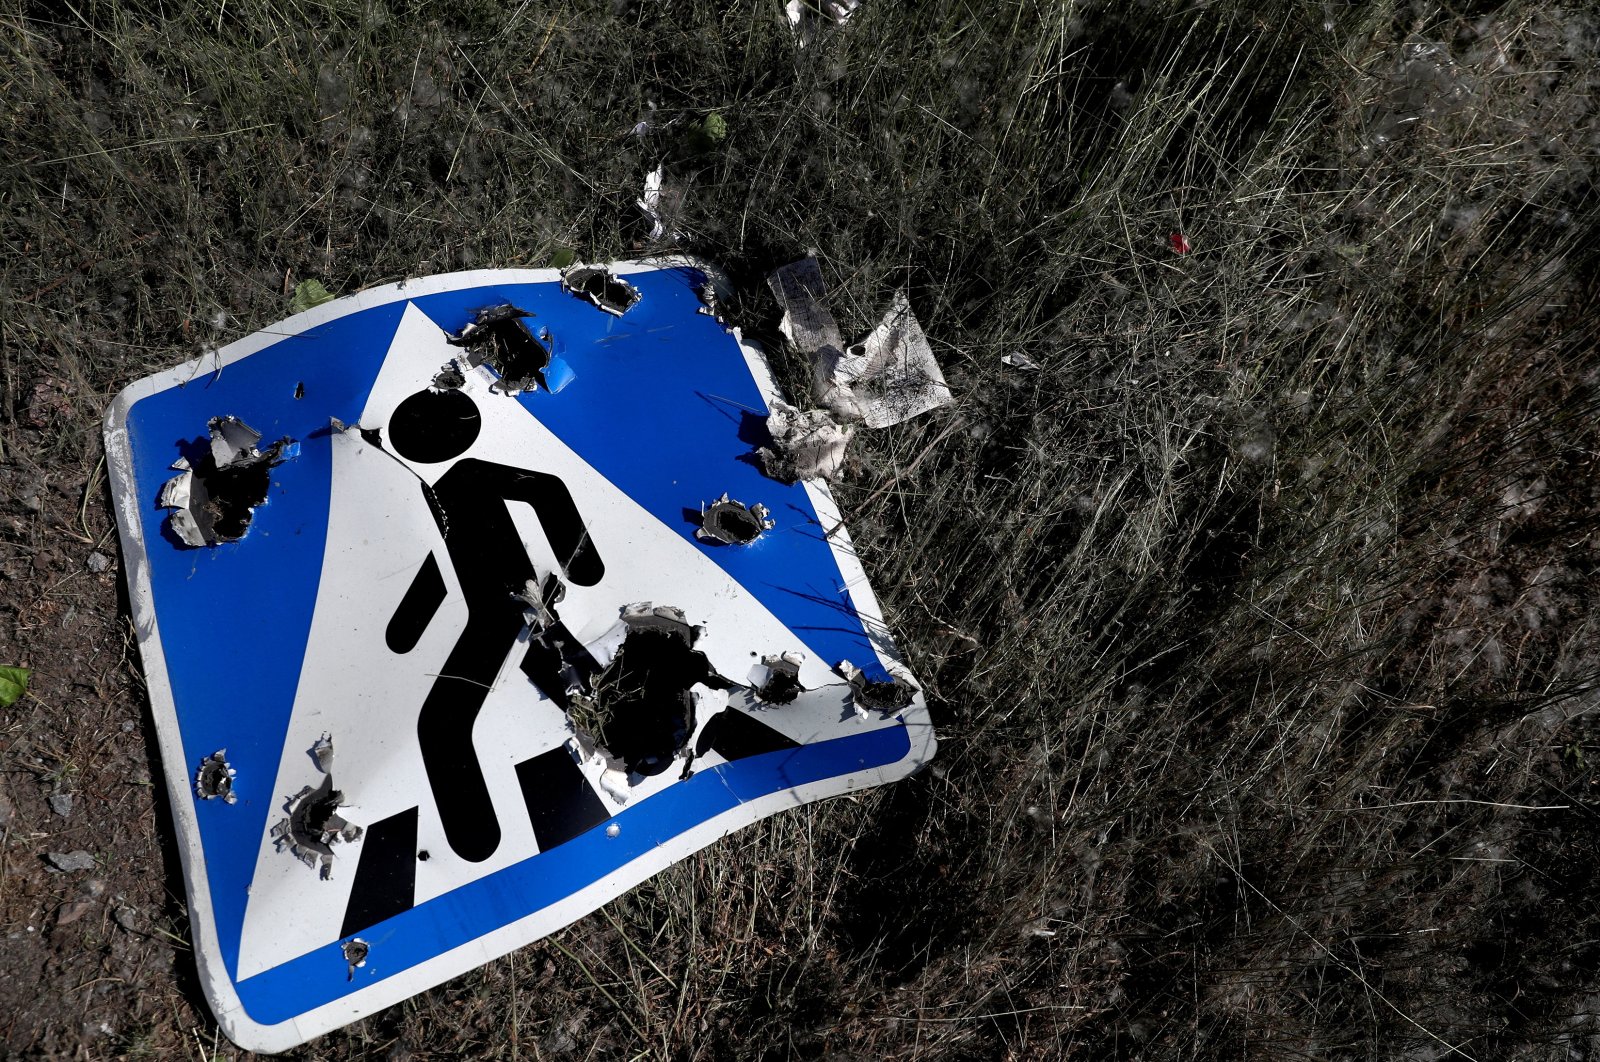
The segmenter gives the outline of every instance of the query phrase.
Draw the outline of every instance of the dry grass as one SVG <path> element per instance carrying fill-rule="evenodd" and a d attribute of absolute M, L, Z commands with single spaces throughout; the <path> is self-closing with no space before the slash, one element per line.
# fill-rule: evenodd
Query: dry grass
<path fill-rule="evenodd" d="M 127 380 L 282 317 L 291 284 L 312 275 L 339 291 L 424 272 L 634 254 L 642 229 L 631 205 L 646 167 L 666 155 L 684 196 L 683 245 L 733 269 L 740 322 L 774 341 L 764 270 L 816 247 L 847 326 L 864 327 L 904 284 L 960 398 L 957 408 L 858 439 L 853 478 L 837 492 L 866 565 L 938 713 L 942 753 L 933 771 L 889 789 L 799 810 L 738 833 L 552 938 L 300 1051 L 304 1058 L 1582 1058 L 1600 1049 L 1595 740 L 1597 483 L 1594 203 L 1598 26 L 1575 5 L 1003 4 L 866 5 L 848 26 L 797 52 L 772 4 L 439 4 L 391 15 L 377 5 L 250 0 L 202 10 L 105 1 L 48 13 L 13 2 L 0 18 L 0 140 L 4 140 L 4 454 L 13 469 L 55 468 L 90 483 L 100 407 Z M 210 1043 L 191 985 L 159 973 L 101 997 L 125 1019 L 90 1054 L 168 1058 Z M 71 1002 L 12 1038 L 18 1053 L 71 1053 L 78 1017 Z M 716 110 L 729 138 L 708 151 L 676 132 Z M 685 121 L 643 139 L 629 131 L 646 114 Z M 780 350 L 780 375 L 803 393 L 806 367 Z M 1037 360 L 1036 374 L 1000 364 L 1010 350 Z M 105 521 L 99 487 L 81 493 Z"/>

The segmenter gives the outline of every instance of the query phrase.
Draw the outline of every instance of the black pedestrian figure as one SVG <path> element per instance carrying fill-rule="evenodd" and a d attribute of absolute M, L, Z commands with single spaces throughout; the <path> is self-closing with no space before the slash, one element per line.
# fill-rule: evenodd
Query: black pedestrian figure
<path fill-rule="evenodd" d="M 491 857 L 502 835 L 472 738 L 475 721 L 494 682 L 525 625 L 524 604 L 514 597 L 538 576 L 508 511 L 510 502 L 530 504 L 570 584 L 593 586 L 605 571 L 566 484 L 555 475 L 469 458 L 456 461 L 431 488 L 422 486 L 468 608 L 467 622 L 422 705 L 417 723 L 420 750 L 446 838 L 459 857 L 476 863 Z M 474 401 L 460 390 L 428 389 L 409 396 L 397 407 L 388 427 L 389 444 L 402 456 L 418 463 L 438 463 L 464 454 L 480 434 L 481 416 Z M 436 556 L 430 552 L 388 625 L 386 643 L 396 653 L 407 653 L 417 644 L 447 594 Z"/>

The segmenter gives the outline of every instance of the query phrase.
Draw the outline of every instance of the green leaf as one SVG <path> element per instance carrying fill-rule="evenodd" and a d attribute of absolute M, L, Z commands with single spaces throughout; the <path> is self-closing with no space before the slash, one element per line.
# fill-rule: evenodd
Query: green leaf
<path fill-rule="evenodd" d="M 291 298 L 291 312 L 299 313 L 332 300 L 334 296 L 318 279 L 309 278 L 300 282 L 296 285 Z"/>
<path fill-rule="evenodd" d="M 12 666 L 0 666 L 0 707 L 8 707 L 15 703 L 26 692 L 31 671 L 29 669 Z"/>
<path fill-rule="evenodd" d="M 571 249 L 564 247 L 556 247 L 551 254 L 551 263 L 554 268 L 564 269 L 573 264 L 577 258 Z"/>
<path fill-rule="evenodd" d="M 728 132 L 726 120 L 717 112 L 710 112 L 703 121 L 702 128 L 704 135 L 712 144 L 717 144 L 726 139 Z"/>

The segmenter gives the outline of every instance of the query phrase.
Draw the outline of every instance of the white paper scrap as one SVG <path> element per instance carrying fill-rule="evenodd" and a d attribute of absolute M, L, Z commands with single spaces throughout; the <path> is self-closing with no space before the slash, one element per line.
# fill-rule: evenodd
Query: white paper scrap
<path fill-rule="evenodd" d="M 636 201 L 638 206 L 653 224 L 648 237 L 651 242 L 658 242 L 667 235 L 667 227 L 662 214 L 661 195 L 664 176 L 664 167 L 658 166 L 646 174 L 642 198 Z"/>
<path fill-rule="evenodd" d="M 860 6 L 860 0 L 791 0 L 787 0 L 785 11 L 788 21 L 797 34 L 798 44 L 803 47 L 813 42 L 823 20 L 831 21 L 835 25 L 843 25 Z"/>
<path fill-rule="evenodd" d="M 817 363 L 816 398 L 842 420 L 861 420 L 870 428 L 887 428 L 954 400 L 925 336 L 910 307 L 908 295 L 903 288 L 897 292 L 886 316 L 865 339 L 830 360 L 824 350 Z"/>
<path fill-rule="evenodd" d="M 840 354 L 843 343 L 838 323 L 822 301 L 827 291 L 815 256 L 809 256 L 779 268 L 769 275 L 768 283 L 784 311 L 779 327 L 782 334 L 798 349 L 808 354 L 830 349 L 836 357 Z"/>
<path fill-rule="evenodd" d="M 762 451 L 764 470 L 778 478 L 800 480 L 836 478 L 841 471 L 847 447 L 853 435 L 853 426 L 837 424 L 825 410 L 804 411 L 775 399 L 766 424 L 778 451 L 768 459 L 766 450 Z"/>

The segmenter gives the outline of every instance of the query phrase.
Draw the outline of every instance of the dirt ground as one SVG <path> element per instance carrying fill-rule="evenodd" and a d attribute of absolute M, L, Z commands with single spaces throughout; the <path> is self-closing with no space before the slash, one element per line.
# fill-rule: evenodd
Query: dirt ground
<path fill-rule="evenodd" d="M 956 406 L 857 440 L 838 496 L 867 569 L 934 710 L 942 749 L 932 770 L 881 791 L 801 809 L 737 833 L 552 937 L 289 1054 L 296 1058 L 1044 1059 L 1065 1058 L 1600 1058 L 1600 581 L 1599 23 L 1582 5 L 1413 3 L 866 5 L 800 49 L 777 1 L 549 4 L 104 0 L 68 5 L 0 1 L 0 663 L 33 670 L 28 695 L 0 713 L 0 1044 L 7 1059 L 236 1058 L 198 992 L 183 884 L 128 611 L 99 421 L 122 386 L 284 318 L 297 283 L 316 278 L 336 294 L 445 270 L 634 257 L 655 249 L 636 204 L 646 170 L 665 161 L 677 236 L 666 245 L 723 263 L 739 288 L 727 312 L 770 350 L 789 394 L 805 395 L 810 368 L 778 339 L 765 271 L 815 249 L 846 331 L 862 332 L 905 287 L 957 394 Z"/>

